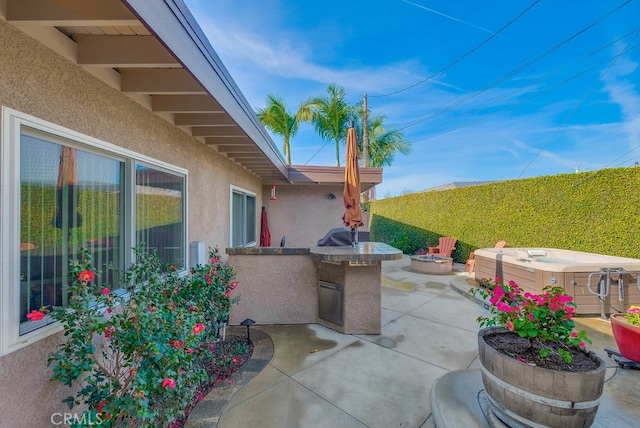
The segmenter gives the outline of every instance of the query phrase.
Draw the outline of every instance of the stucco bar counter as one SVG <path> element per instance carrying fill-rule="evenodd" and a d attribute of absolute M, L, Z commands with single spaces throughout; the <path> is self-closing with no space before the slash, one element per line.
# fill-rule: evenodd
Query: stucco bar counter
<path fill-rule="evenodd" d="M 362 242 L 353 247 L 349 246 L 299 248 L 256 247 L 252 248 L 227 248 L 228 262 L 235 269 L 238 287 L 231 296 L 239 296 L 239 302 L 231 308 L 230 323 L 235 325 L 250 317 L 259 324 L 292 324 L 317 323 L 346 334 L 381 334 L 381 263 L 386 260 L 397 260 L 403 257 L 401 251 L 384 243 Z"/>

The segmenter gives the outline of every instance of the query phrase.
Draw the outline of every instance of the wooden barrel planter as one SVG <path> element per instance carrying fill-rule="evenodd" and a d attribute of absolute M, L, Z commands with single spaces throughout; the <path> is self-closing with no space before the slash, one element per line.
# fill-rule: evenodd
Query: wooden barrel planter
<path fill-rule="evenodd" d="M 599 362 L 598 369 L 586 372 L 569 372 L 547 369 L 518 361 L 496 350 L 485 342 L 484 336 L 488 334 L 506 332 L 501 326 L 481 329 L 478 334 L 479 353 L 483 383 L 491 406 L 497 417 L 511 427 L 588 427 L 593 424 L 603 390 L 606 367 L 604 361 L 592 352 L 591 357 Z"/>
<path fill-rule="evenodd" d="M 611 314 L 610 320 L 615 340 L 619 350 L 623 357 L 636 362 L 640 362 L 640 326 L 636 326 L 626 321 L 624 314 Z"/>

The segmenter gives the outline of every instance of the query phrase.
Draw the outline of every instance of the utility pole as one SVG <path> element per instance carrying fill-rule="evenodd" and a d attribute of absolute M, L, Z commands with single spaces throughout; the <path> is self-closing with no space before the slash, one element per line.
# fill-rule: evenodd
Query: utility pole
<path fill-rule="evenodd" d="M 362 96 L 364 97 L 363 108 L 363 138 L 362 167 L 369 167 L 369 151 L 368 128 L 368 116 L 367 97 L 366 93 Z"/>
<path fill-rule="evenodd" d="M 368 128 L 368 114 L 367 95 L 366 92 L 363 96 L 363 139 L 362 162 L 362 167 L 369 167 L 369 151 Z M 371 189 L 364 192 L 364 201 L 366 202 L 370 201 Z"/>

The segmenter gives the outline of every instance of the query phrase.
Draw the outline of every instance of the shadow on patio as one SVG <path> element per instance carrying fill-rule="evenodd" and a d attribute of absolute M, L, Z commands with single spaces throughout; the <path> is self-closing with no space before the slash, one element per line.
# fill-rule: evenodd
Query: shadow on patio
<path fill-rule="evenodd" d="M 463 294 L 469 287 L 468 275 L 462 272 L 464 265 L 456 264 L 452 275 L 429 275 L 410 271 L 410 259 L 406 256 L 401 260 L 384 262 L 382 266 L 382 335 L 345 335 L 316 324 L 300 325 L 257 325 L 250 331 L 256 347 L 252 359 L 223 386 L 213 391 L 191 413 L 186 427 L 390 427 L 435 427 L 435 420 L 447 422 L 448 404 L 446 394 L 437 400 L 437 409 L 431 406 L 431 388 L 440 377 L 452 371 L 470 369 L 463 385 L 449 385 L 452 389 L 459 388 L 474 400 L 468 409 L 456 409 L 457 424 L 448 426 L 482 427 L 503 426 L 499 423 L 487 424 L 474 397 L 482 386 L 479 373 L 476 317 L 489 313 L 484 308 Z M 621 369 L 603 348 L 616 348 L 609 322 L 596 318 L 578 318 L 579 327 L 587 330 L 594 343 L 589 347 L 604 359 L 608 367 L 604 392 L 594 427 L 634 427 L 640 417 L 640 409 L 637 405 L 640 370 Z"/>

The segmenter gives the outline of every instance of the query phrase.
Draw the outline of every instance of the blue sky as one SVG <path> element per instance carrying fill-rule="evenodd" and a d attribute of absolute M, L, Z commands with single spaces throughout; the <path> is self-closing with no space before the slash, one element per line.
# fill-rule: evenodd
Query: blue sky
<path fill-rule="evenodd" d="M 401 195 L 456 181 L 500 180 L 596 170 L 609 167 L 628 167 L 640 158 L 640 0 L 612 0 L 461 0 L 454 2 L 430 0 L 391 0 L 306 2 L 289 0 L 184 0 L 252 107 L 264 107 L 267 93 L 283 97 L 292 112 L 306 97 L 325 95 L 328 84 L 335 83 L 345 88 L 348 101 L 356 104 L 367 92 L 370 111 L 387 116 L 386 129 L 401 129 L 413 148 L 411 155 L 396 155 L 392 166 L 384 168 L 383 182 L 377 189 L 378 198 Z M 310 125 L 303 124 L 291 143 L 292 164 L 335 165 L 335 145 L 321 140 Z M 283 147 L 280 136 L 271 136 L 278 147 Z"/>

